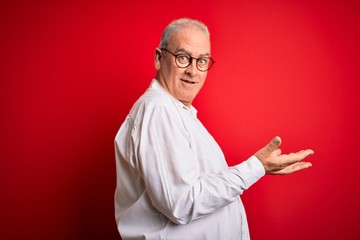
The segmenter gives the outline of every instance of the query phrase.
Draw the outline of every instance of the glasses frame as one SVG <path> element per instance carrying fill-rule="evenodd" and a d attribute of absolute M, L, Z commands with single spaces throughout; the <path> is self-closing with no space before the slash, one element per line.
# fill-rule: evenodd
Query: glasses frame
<path fill-rule="evenodd" d="M 175 57 L 175 64 L 180 68 L 186 68 L 190 66 L 192 64 L 193 60 L 196 60 L 196 66 L 199 71 L 204 72 L 208 71 L 214 64 L 216 62 L 211 57 L 207 57 L 205 58 L 209 59 L 209 67 L 205 70 L 200 69 L 199 65 L 198 67 L 198 62 L 200 59 L 204 59 L 203 57 L 201 58 L 196 58 L 189 55 L 190 54 L 182 53 L 176 54 L 172 52 L 165 48 L 160 48 L 161 51 L 165 51 L 169 53 Z M 187 66 L 179 66 L 177 58 L 181 55 L 187 55 L 189 58 L 189 62 Z"/>

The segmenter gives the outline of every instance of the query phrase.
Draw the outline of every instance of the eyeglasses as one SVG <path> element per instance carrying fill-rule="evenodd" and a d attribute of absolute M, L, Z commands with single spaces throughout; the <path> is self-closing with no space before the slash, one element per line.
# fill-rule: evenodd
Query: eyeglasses
<path fill-rule="evenodd" d="M 163 50 L 171 54 L 175 57 L 175 61 L 176 65 L 180 68 L 186 68 L 191 65 L 192 61 L 195 60 L 196 60 L 196 65 L 198 70 L 204 72 L 208 71 L 213 65 L 216 62 L 210 57 L 205 57 L 195 58 L 187 54 L 183 53 L 175 54 L 168 50 L 164 48 L 159 49 L 162 50 Z"/>

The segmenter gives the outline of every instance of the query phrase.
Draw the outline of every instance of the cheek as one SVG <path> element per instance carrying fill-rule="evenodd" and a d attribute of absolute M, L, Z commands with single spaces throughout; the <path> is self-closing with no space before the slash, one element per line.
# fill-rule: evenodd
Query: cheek
<path fill-rule="evenodd" d="M 171 78 L 178 78 L 182 73 L 182 69 L 178 68 L 175 65 L 174 67 L 171 63 L 167 63 L 165 67 L 165 71 L 168 77 Z"/>
<path fill-rule="evenodd" d="M 207 72 L 205 72 L 200 75 L 200 79 L 203 85 L 205 81 L 207 76 Z"/>

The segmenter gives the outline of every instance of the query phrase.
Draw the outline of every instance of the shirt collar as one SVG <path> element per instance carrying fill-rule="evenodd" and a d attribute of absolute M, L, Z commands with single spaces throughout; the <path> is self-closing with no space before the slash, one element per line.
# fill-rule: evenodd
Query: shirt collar
<path fill-rule="evenodd" d="M 181 108 L 183 108 L 189 111 L 193 114 L 195 115 L 197 114 L 197 110 L 191 105 L 192 106 L 188 107 L 185 105 L 180 101 L 173 97 L 166 89 L 162 87 L 157 79 L 153 79 L 149 87 L 160 91 L 171 97 L 176 105 Z"/>

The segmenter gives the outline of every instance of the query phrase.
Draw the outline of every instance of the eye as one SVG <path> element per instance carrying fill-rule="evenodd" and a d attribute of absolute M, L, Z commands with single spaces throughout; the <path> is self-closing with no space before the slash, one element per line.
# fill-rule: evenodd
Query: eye
<path fill-rule="evenodd" d="M 177 58 L 180 63 L 188 63 L 190 58 L 189 56 L 185 55 L 178 55 Z"/>
<path fill-rule="evenodd" d="M 209 60 L 208 58 L 199 58 L 201 59 L 197 59 L 199 60 L 197 61 L 200 66 L 204 66 L 208 64 Z"/>

